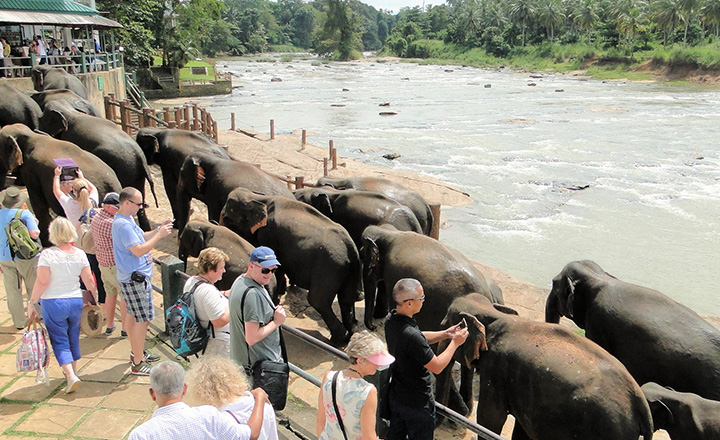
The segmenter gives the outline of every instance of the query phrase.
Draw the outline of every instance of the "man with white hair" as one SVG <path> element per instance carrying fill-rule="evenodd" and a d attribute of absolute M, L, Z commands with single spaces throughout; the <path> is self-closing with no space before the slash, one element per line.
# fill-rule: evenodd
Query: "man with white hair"
<path fill-rule="evenodd" d="M 223 440 L 228 439 L 257 440 L 262 427 L 264 406 L 267 401 L 267 394 L 261 389 L 252 390 L 256 403 L 247 424 L 242 424 L 229 412 L 221 411 L 210 405 L 191 407 L 181 401 L 188 390 L 185 380 L 185 373 L 181 365 L 172 361 L 164 361 L 150 371 L 150 397 L 159 405 L 151 419 L 134 429 L 129 436 L 129 440 L 163 440 L 168 439 L 179 440 L 216 439 Z"/>

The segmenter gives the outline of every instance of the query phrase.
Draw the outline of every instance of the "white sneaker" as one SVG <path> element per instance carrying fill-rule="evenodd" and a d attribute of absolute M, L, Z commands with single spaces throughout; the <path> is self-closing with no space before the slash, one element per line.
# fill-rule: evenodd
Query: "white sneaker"
<path fill-rule="evenodd" d="M 73 375 L 68 382 L 66 387 L 65 390 L 65 394 L 69 394 L 75 392 L 81 382 L 81 380 L 75 375 Z"/>

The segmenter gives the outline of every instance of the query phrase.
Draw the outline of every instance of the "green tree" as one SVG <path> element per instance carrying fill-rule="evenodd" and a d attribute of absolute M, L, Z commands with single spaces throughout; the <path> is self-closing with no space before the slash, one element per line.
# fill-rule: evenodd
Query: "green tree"
<path fill-rule="evenodd" d="M 125 27 L 116 31 L 117 39 L 116 43 L 122 46 L 125 54 L 124 60 L 127 64 L 141 66 L 152 65 L 152 56 L 154 55 L 155 35 L 152 30 L 155 26 L 158 16 L 162 15 L 163 6 L 161 0 L 128 0 L 124 1 L 104 0 L 98 0 L 96 6 L 99 10 L 108 11 L 108 18 L 115 20 Z"/>
<path fill-rule="evenodd" d="M 525 46 L 526 27 L 533 20 L 535 12 L 535 6 L 533 0 L 514 0 L 511 4 L 510 17 L 513 22 L 521 25 L 522 31 L 522 46 Z"/>
<path fill-rule="evenodd" d="M 326 56 L 330 55 L 333 59 L 346 60 L 359 58 L 362 45 L 360 29 L 360 20 L 358 16 L 349 6 L 349 0 L 325 0 L 324 8 L 325 18 L 318 33 L 315 47 L 317 54 Z"/>
<path fill-rule="evenodd" d="M 547 34 L 551 41 L 554 40 L 554 30 L 564 22 L 565 16 L 560 0 L 540 0 L 536 10 L 536 21 L 547 30 Z"/>
<path fill-rule="evenodd" d="M 667 36 L 674 31 L 678 23 L 682 20 L 680 0 L 655 0 L 652 5 L 652 14 L 653 20 L 663 29 L 663 45 L 667 46 Z"/>
<path fill-rule="evenodd" d="M 589 38 L 590 31 L 600 21 L 599 12 L 599 6 L 596 0 L 579 0 L 572 8 L 571 17 L 572 21 L 576 27 L 586 32 L 586 36 Z"/>
<path fill-rule="evenodd" d="M 710 26 L 715 25 L 715 36 L 720 38 L 720 0 L 706 0 L 700 11 L 701 15 L 701 18 L 706 25 Z"/>
<path fill-rule="evenodd" d="M 645 21 L 645 17 L 644 4 L 641 2 L 636 2 L 638 3 L 628 10 L 620 13 L 616 20 L 618 29 L 620 33 L 625 35 L 632 56 L 634 51 L 635 39 L 638 32 L 643 28 Z"/>

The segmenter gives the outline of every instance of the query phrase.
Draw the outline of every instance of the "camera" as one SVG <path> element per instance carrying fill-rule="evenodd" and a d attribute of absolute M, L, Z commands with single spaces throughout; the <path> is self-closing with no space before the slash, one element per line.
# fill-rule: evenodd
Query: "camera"
<path fill-rule="evenodd" d="M 137 271 L 133 271 L 131 275 L 131 280 L 135 282 L 144 282 L 146 278 L 147 277 L 143 274 Z"/>
<path fill-rule="evenodd" d="M 73 180 L 78 177 L 77 172 L 79 168 L 73 160 L 69 158 L 63 158 L 59 159 L 53 159 L 55 165 L 61 167 L 62 169 L 60 177 L 61 182 L 69 181 Z"/>

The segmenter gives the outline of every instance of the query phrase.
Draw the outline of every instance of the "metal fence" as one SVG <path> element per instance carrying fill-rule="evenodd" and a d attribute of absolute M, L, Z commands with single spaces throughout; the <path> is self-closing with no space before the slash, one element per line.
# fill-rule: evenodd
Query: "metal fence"
<path fill-rule="evenodd" d="M 154 258 L 155 263 L 160 265 L 162 274 L 163 286 L 169 285 L 169 295 L 165 295 L 162 287 L 153 284 L 152 288 L 163 296 L 164 310 L 168 309 L 177 299 L 182 291 L 183 284 L 190 276 L 179 268 L 185 266 L 182 261 L 171 255 L 163 261 Z M 476 434 L 478 439 L 489 440 L 505 440 L 503 437 L 472 421 L 453 410 L 435 401 L 436 412 L 451 420 Z M 283 324 L 281 328 L 286 332 L 334 356 L 346 361 L 348 357 L 344 352 L 287 324 Z M 292 372 L 317 387 L 321 386 L 321 380 L 294 364 L 289 363 Z"/>

